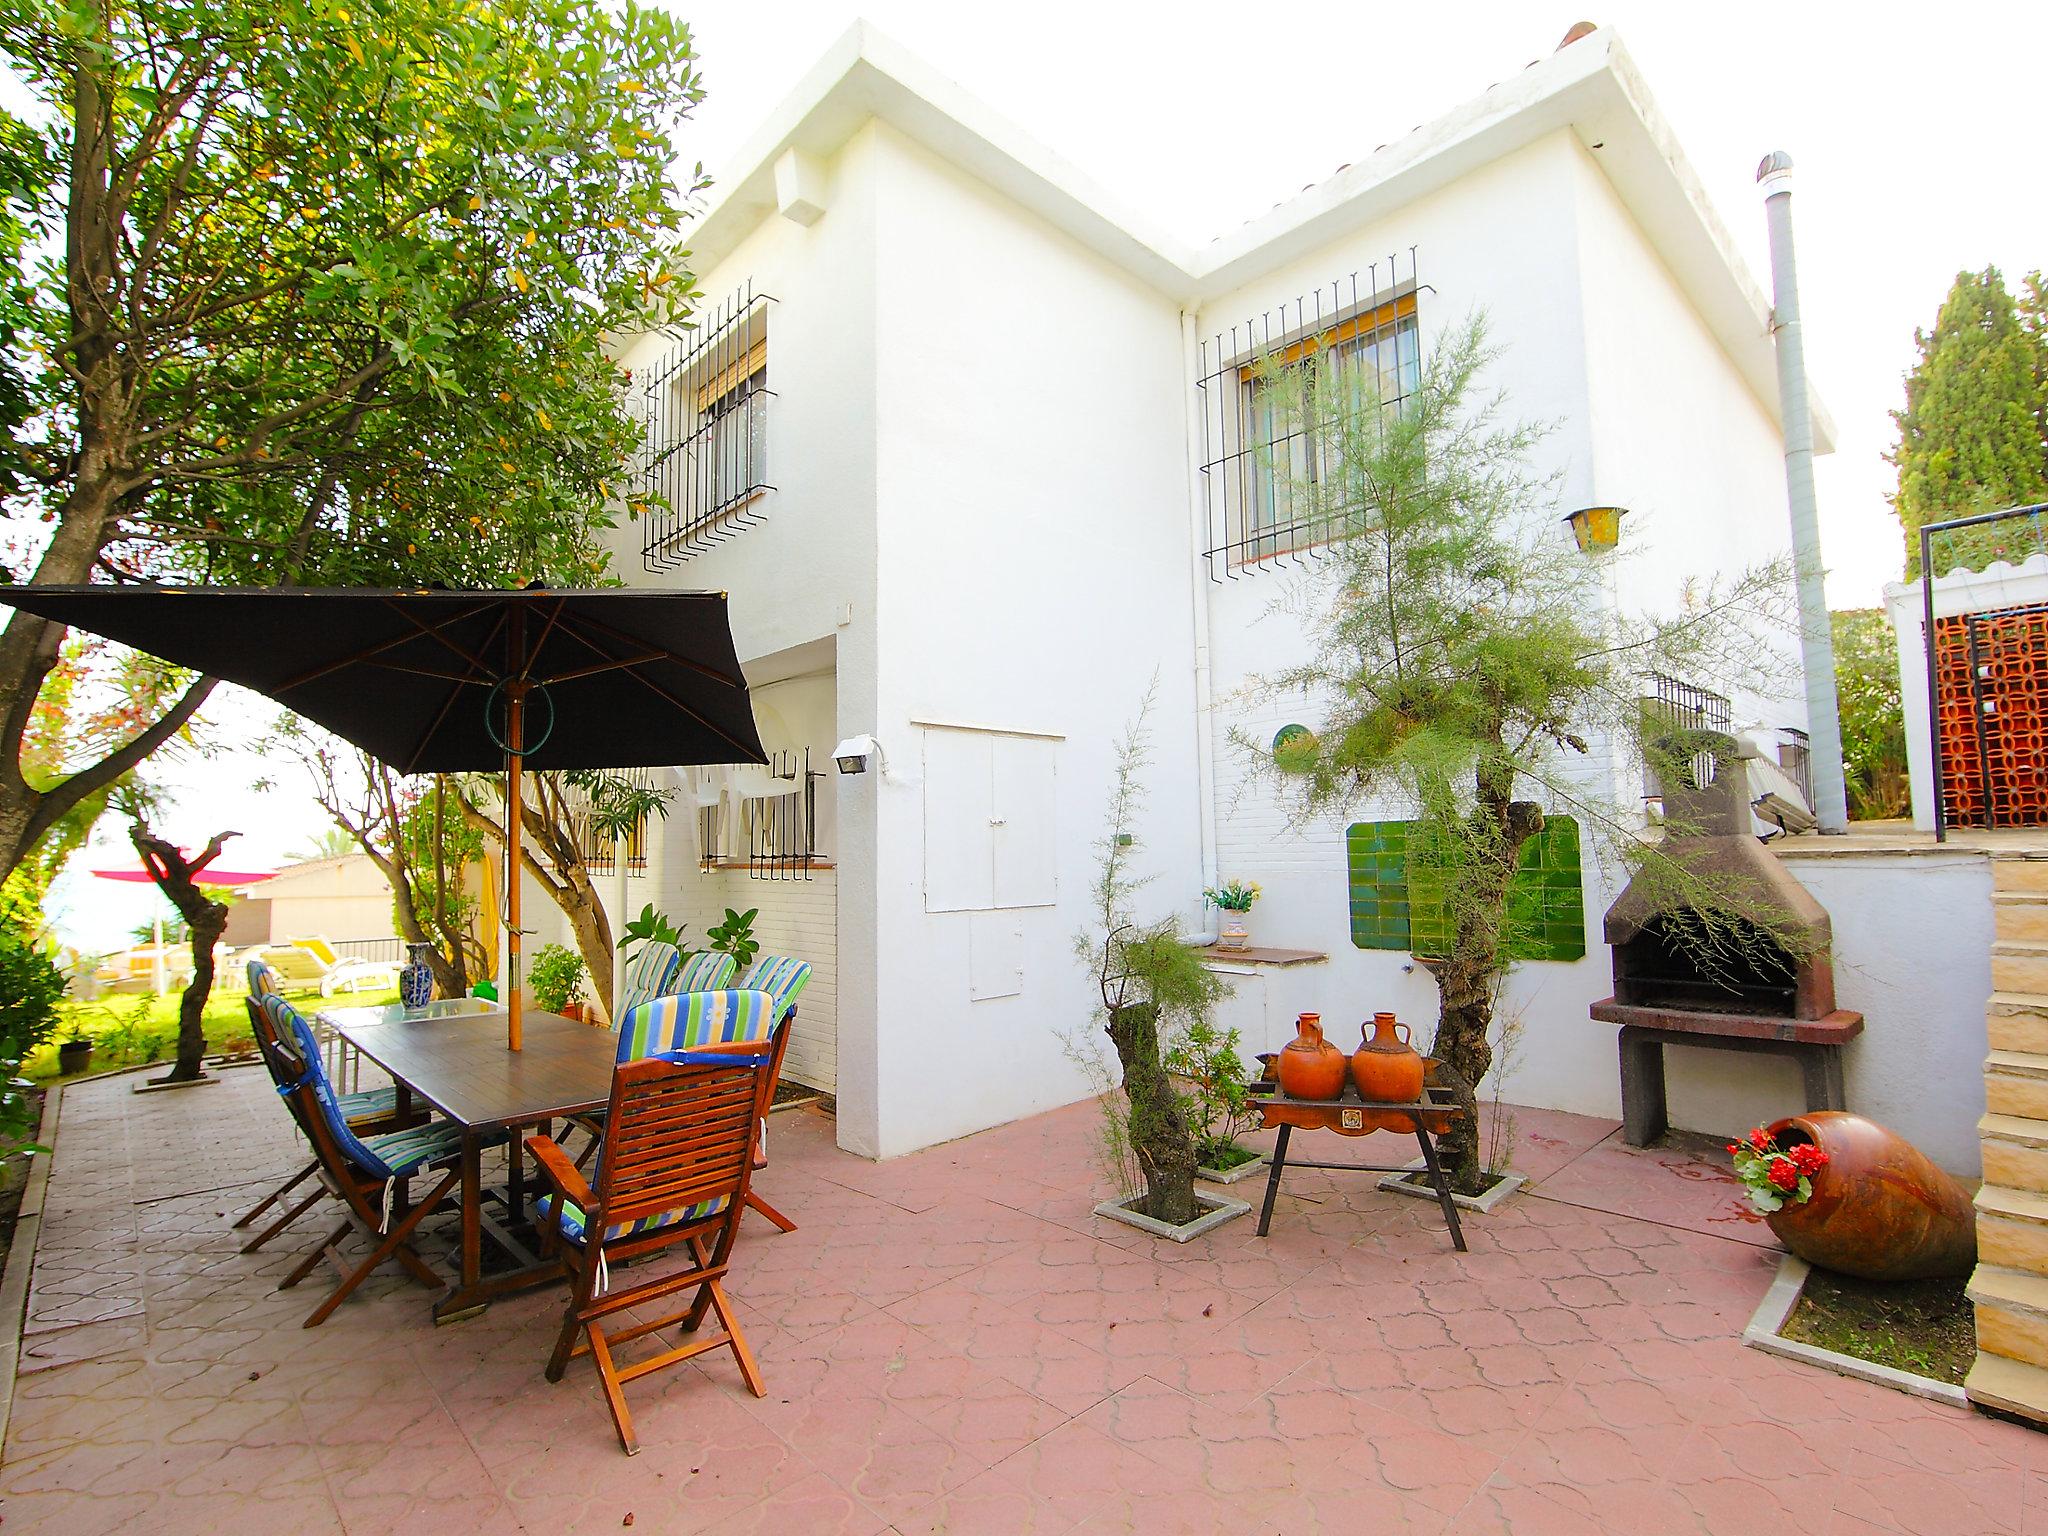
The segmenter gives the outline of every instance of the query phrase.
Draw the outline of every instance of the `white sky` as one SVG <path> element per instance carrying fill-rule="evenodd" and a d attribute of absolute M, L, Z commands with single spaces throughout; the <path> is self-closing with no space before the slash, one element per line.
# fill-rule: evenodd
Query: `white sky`
<path fill-rule="evenodd" d="M 1507 0 L 1447 0 L 1415 7 L 1266 0 L 1261 5 L 1054 0 L 1004 7 L 950 0 L 775 0 L 668 0 L 693 27 L 709 93 L 677 147 L 717 176 L 729 158 L 857 15 L 868 19 L 1096 181 L 1139 218 L 1202 244 L 1544 57 L 1579 17 L 1616 26 L 1762 286 L 1769 288 L 1765 227 L 1753 170 L 1767 150 L 1787 149 L 1799 165 L 1795 202 L 1809 368 L 1838 425 L 1838 452 L 1819 461 L 1818 486 L 1832 606 L 1871 606 L 1901 570 L 1901 537 L 1885 500 L 1896 478 L 1884 460 L 1916 326 L 1930 322 L 1955 272 L 1996 263 L 2009 278 L 2048 262 L 2048 201 L 2036 195 L 2039 3 L 1957 5 L 1726 3 L 1705 9 L 1657 0 L 1619 0 L 1582 12 Z M 230 848 L 239 867 L 272 867 L 326 823 L 300 790 L 255 796 L 247 786 L 267 769 L 245 753 L 169 767 L 178 804 L 161 829 L 191 846 L 226 826 L 249 834 Z M 67 881 L 65 930 L 107 947 L 149 912 L 150 892 L 86 879 Z M 208 709 L 224 739 L 261 730 L 267 707 L 244 699 Z M 109 853 L 81 856 L 78 869 L 130 859 L 122 831 L 108 827 Z"/>

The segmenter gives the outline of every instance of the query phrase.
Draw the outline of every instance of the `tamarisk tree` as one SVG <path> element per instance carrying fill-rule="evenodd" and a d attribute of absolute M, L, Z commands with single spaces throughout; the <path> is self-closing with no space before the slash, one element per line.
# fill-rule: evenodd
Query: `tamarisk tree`
<path fill-rule="evenodd" d="M 1432 1052 L 1466 1111 L 1443 1144 L 1461 1188 L 1482 1187 L 1476 1091 L 1493 1059 L 1488 1034 L 1516 935 L 1510 890 L 1524 847 L 1544 829 L 1546 809 L 1579 815 L 1639 877 L 1663 882 L 1709 963 L 1760 924 L 1776 936 L 1779 915 L 1658 853 L 1593 763 L 1573 769 L 1598 742 L 1625 760 L 1631 746 L 1663 771 L 1679 771 L 1695 745 L 1659 738 L 1669 724 L 1641 703 L 1648 673 L 1705 676 L 1765 694 L 1782 669 L 1790 592 L 1782 562 L 1684 592 L 1671 615 L 1634 620 L 1616 612 L 1558 520 L 1554 485 L 1528 466 L 1540 429 L 1502 422 L 1503 400 L 1481 397 L 1476 382 L 1491 357 L 1477 318 L 1444 335 L 1400 399 L 1382 398 L 1375 378 L 1332 357 L 1287 360 L 1262 369 L 1256 386 L 1310 429 L 1315 474 L 1303 473 L 1301 457 L 1269 468 L 1287 479 L 1294 509 L 1328 537 L 1327 560 L 1292 585 L 1278 604 L 1307 640 L 1307 660 L 1255 682 L 1252 693 L 1318 703 L 1322 725 L 1271 750 L 1240 731 L 1236 742 L 1292 791 L 1304 816 L 1340 811 L 1368 798 L 1414 817 L 1407 841 L 1408 878 L 1441 893 L 1445 941 L 1420 955 L 1439 987 L 1440 1013 Z"/>

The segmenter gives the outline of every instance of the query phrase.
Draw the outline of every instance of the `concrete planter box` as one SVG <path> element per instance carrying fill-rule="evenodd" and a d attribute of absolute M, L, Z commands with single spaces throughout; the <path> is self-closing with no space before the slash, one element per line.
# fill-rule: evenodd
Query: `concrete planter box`
<path fill-rule="evenodd" d="M 1812 1266 L 1789 1254 L 1782 1261 L 1778 1273 L 1743 1333 L 1744 1344 L 1830 1371 L 1962 1408 L 1969 1406 L 1965 1388 L 1784 1337 L 1779 1334 L 1797 1304 Z"/>
<path fill-rule="evenodd" d="M 1196 1191 L 1196 1202 L 1208 1212 L 1185 1226 L 1172 1226 L 1130 1209 L 1123 1200 L 1115 1199 L 1102 1202 L 1094 1207 L 1095 1214 L 1134 1227 L 1151 1235 L 1184 1244 L 1251 1210 L 1249 1202 L 1225 1196 L 1212 1195 Z"/>
<path fill-rule="evenodd" d="M 1227 1186 L 1263 1172 L 1270 1160 L 1269 1154 L 1261 1153 L 1227 1171 L 1198 1165 L 1195 1171 L 1196 1177 L 1206 1182 Z"/>
<path fill-rule="evenodd" d="M 1529 1183 L 1527 1175 L 1507 1173 L 1482 1195 L 1475 1197 L 1453 1192 L 1452 1201 L 1460 1209 L 1486 1214 Z M 1436 1191 L 1427 1184 L 1416 1184 L 1409 1181 L 1406 1172 L 1385 1175 L 1378 1181 L 1377 1188 L 1384 1191 L 1433 1201 L 1437 1199 Z M 1407 1165 L 1408 1171 L 1423 1172 L 1426 1164 L 1418 1157 Z"/>

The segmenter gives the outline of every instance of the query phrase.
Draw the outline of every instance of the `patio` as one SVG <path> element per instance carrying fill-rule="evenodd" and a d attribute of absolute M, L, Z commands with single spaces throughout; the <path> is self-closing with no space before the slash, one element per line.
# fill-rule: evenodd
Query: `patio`
<path fill-rule="evenodd" d="M 1767 1231 L 1736 1212 L 1733 1181 L 1713 1161 L 1621 1146 L 1614 1123 L 1523 1109 L 1516 1163 L 1536 1189 L 1467 1224 L 1471 1254 L 1453 1255 L 1434 1205 L 1375 1192 L 1369 1179 L 1291 1172 L 1266 1242 L 1247 1217 L 1182 1248 L 1092 1218 L 1094 1110 L 1078 1105 L 880 1166 L 837 1151 L 829 1118 L 808 1110 L 775 1116 L 763 1192 L 801 1224 L 790 1236 L 749 1220 L 730 1282 L 769 1383 L 765 1400 L 746 1395 L 726 1355 L 656 1375 L 630 1389 L 646 1454 L 621 1456 L 586 1360 L 552 1388 L 540 1376 L 561 1296 L 545 1289 L 436 1330 L 421 1288 L 382 1274 L 317 1331 L 298 1326 L 319 1292 L 271 1289 L 295 1257 L 289 1240 L 244 1259 L 228 1223 L 301 1155 L 263 1074 L 239 1070 L 217 1089 L 139 1096 L 118 1076 L 65 1090 L 0 1491 L 7 1532 L 404 1532 L 886 1532 L 1630 1532 L 1970 1533 L 2048 1531 L 2048 1441 L 2017 1427 L 1773 1359 L 1738 1341 L 1777 1264 Z"/>

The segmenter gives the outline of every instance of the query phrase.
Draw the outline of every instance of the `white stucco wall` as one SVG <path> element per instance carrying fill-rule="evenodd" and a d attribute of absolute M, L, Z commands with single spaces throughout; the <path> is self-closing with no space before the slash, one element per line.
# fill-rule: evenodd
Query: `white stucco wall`
<path fill-rule="evenodd" d="M 1093 990 L 1070 945 L 1083 917 L 1110 776 L 1111 744 L 1158 672 L 1145 841 L 1162 911 L 1182 903 L 1199 880 L 1192 752 L 1192 620 L 1178 311 L 1168 300 L 889 129 L 878 163 L 880 701 L 873 724 L 889 758 L 889 771 L 848 783 L 841 807 L 869 798 L 877 816 L 877 1069 L 882 1135 L 876 1150 L 888 1156 L 1076 1099 L 1088 1085 L 1062 1052 L 1061 1034 L 1086 1027 Z M 1056 900 L 994 914 L 926 910 L 922 720 L 1046 733 L 1053 742 Z M 970 1001 L 970 937 L 1013 923 L 1022 940 L 1019 993 Z"/>

